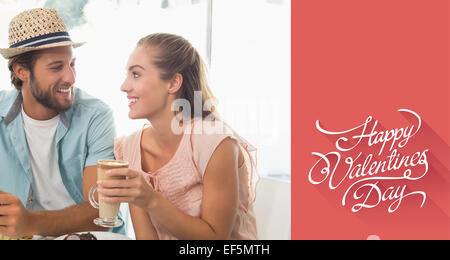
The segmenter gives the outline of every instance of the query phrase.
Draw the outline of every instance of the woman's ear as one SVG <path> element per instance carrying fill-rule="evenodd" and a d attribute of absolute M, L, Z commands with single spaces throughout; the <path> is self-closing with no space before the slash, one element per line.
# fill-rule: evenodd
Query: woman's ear
<path fill-rule="evenodd" d="M 16 64 L 13 65 L 13 70 L 15 74 L 21 81 L 25 82 L 29 80 L 30 75 L 30 71 L 22 66 L 22 65 L 16 63 Z"/>
<path fill-rule="evenodd" d="M 183 81 L 183 77 L 180 73 L 176 73 L 172 78 L 170 81 L 169 92 L 169 94 L 174 94 L 178 92 L 182 85 Z"/>

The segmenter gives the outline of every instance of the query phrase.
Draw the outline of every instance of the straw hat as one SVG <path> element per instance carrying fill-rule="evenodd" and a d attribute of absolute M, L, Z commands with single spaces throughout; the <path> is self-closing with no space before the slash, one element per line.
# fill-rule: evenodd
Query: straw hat
<path fill-rule="evenodd" d="M 72 46 L 75 48 L 85 44 L 83 43 L 75 43 L 71 40 L 66 27 L 63 21 L 57 13 L 55 9 L 49 8 L 38 8 L 25 11 L 19 14 L 12 19 L 9 26 L 9 48 L 0 48 L 0 54 L 6 59 L 31 51 L 63 46 Z"/>

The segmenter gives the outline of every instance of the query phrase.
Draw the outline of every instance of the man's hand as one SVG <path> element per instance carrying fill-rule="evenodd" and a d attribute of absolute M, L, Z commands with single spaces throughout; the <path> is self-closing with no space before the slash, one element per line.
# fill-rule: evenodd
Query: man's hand
<path fill-rule="evenodd" d="M 11 194 L 0 191 L 0 234 L 2 234 L 15 239 L 19 239 L 25 236 L 33 235 L 30 227 L 31 221 L 31 216 L 30 212 L 25 209 L 22 203 L 19 198 Z"/>

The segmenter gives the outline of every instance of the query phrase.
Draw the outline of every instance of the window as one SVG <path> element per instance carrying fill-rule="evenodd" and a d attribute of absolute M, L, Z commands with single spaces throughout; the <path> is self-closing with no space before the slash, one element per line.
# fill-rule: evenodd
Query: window
<path fill-rule="evenodd" d="M 213 91 L 220 101 L 219 108 L 223 116 L 235 129 L 241 135 L 258 148 L 258 165 L 259 175 L 290 180 L 290 63 L 290 1 L 282 0 L 218 0 L 213 2 L 212 15 L 212 36 L 211 75 Z"/>

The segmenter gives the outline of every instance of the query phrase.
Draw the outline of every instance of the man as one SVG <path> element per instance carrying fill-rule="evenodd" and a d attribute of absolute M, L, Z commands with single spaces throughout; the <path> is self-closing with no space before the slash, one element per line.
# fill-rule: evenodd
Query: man
<path fill-rule="evenodd" d="M 96 162 L 101 159 L 114 159 L 113 150 L 113 142 L 115 133 L 112 112 L 105 104 L 74 87 L 75 79 L 75 60 L 71 49 L 83 45 L 71 41 L 65 25 L 54 9 L 40 8 L 26 11 L 16 16 L 10 23 L 9 34 L 10 48 L 0 49 L 2 56 L 8 60 L 14 91 L 0 91 L 0 234 L 15 238 L 33 235 L 56 236 L 78 231 L 107 230 L 94 225 L 93 221 L 98 215 L 98 211 L 89 204 L 88 194 L 91 187 L 96 184 Z M 124 230 L 114 230 L 122 234 Z"/>

